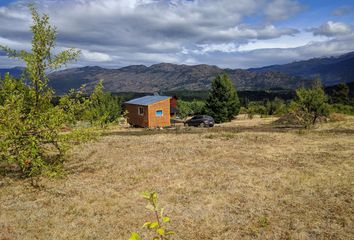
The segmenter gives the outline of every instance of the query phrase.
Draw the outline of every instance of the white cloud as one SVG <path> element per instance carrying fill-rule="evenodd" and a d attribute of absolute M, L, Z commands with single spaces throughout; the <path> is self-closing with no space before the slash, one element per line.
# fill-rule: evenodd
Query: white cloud
<path fill-rule="evenodd" d="M 251 39 L 272 39 L 280 37 L 284 35 L 293 35 L 299 32 L 298 30 L 289 28 L 281 28 L 279 29 L 274 26 L 275 25 L 257 26 L 258 27 L 244 25 L 240 25 L 226 30 L 222 30 L 218 32 L 215 32 L 215 36 L 212 38 L 229 41 L 235 40 L 246 39 L 250 40 Z"/>
<path fill-rule="evenodd" d="M 196 0 L 75 0 L 35 0 L 40 11 L 49 14 L 51 22 L 58 27 L 58 49 L 73 47 L 83 49 L 81 59 L 73 66 L 82 65 L 100 65 L 104 67 L 117 67 L 135 64 L 143 64 L 148 65 L 160 62 L 183 63 L 188 64 L 205 63 L 229 67 L 240 67 L 259 66 L 313 57 L 331 53 L 336 54 L 354 48 L 349 40 L 351 36 L 347 24 L 332 22 L 311 30 L 316 36 L 308 32 L 300 32 L 287 23 L 283 24 L 283 20 L 290 18 L 304 9 L 297 0 Z M 0 44 L 5 44 L 17 49 L 28 49 L 31 40 L 31 36 L 28 30 L 31 23 L 30 13 L 26 7 L 27 1 L 19 1 L 7 7 L 0 7 Z M 257 21 L 252 21 L 254 16 Z"/>
<path fill-rule="evenodd" d="M 238 46 L 233 43 L 225 43 L 221 44 L 202 44 L 198 45 L 199 50 L 198 48 L 198 50 L 191 51 L 197 54 L 204 54 L 210 52 L 216 52 L 214 51 L 224 52 L 228 53 L 237 51 L 238 47 Z"/>
<path fill-rule="evenodd" d="M 323 24 L 317 28 L 313 28 L 308 31 L 312 31 L 314 34 L 315 35 L 319 35 L 331 37 L 333 36 L 344 35 L 349 34 L 353 32 L 353 27 L 347 24 L 341 22 L 337 22 L 329 21 L 328 22 Z"/>
<path fill-rule="evenodd" d="M 13 40 L 6 38 L 4 38 L 0 36 L 0 45 L 7 46 L 14 49 L 26 49 L 26 50 L 30 49 L 31 46 L 29 42 L 25 43 L 19 41 Z"/>
<path fill-rule="evenodd" d="M 284 20 L 297 13 L 302 10 L 303 7 L 300 5 L 298 1 L 290 0 L 276 0 L 269 2 L 265 9 L 265 15 L 271 20 Z"/>
<path fill-rule="evenodd" d="M 102 62 L 112 61 L 112 56 L 111 58 L 108 54 L 97 52 L 92 52 L 88 50 L 82 49 L 81 52 L 81 57 L 85 60 L 89 61 Z"/>
<path fill-rule="evenodd" d="M 297 33 L 297 29 L 285 28 L 278 28 L 270 22 L 265 25 L 247 25 L 243 23 L 243 18 L 257 14 L 272 3 L 283 12 L 286 7 L 296 8 L 298 2 L 289 0 L 240 0 L 236 2 L 232 0 L 197 0 L 193 1 L 185 0 L 172 0 L 168 1 L 152 0 L 78 0 L 66 1 L 36 0 L 39 11 L 48 13 L 52 23 L 59 28 L 58 47 L 76 47 L 84 50 L 79 63 L 86 64 L 96 63 L 123 65 L 134 62 L 146 64 L 155 63 L 160 60 L 179 62 L 179 54 L 185 49 L 208 52 L 219 51 L 229 52 L 234 50 L 241 44 L 253 39 L 273 39 L 285 35 L 292 35 Z M 0 37 L 17 43 L 30 42 L 31 37 L 28 31 L 31 20 L 30 15 L 22 0 L 9 6 L 0 8 L 0 17 L 3 24 L 0 24 Z M 273 19 L 283 18 L 279 12 L 273 15 L 268 11 L 266 16 Z M 14 48 L 21 48 L 20 44 L 13 45 Z"/>
<path fill-rule="evenodd" d="M 239 48 L 237 49 L 240 51 L 250 51 L 260 49 L 277 49 L 281 48 L 285 49 L 290 48 L 295 48 L 299 47 L 304 46 L 312 42 L 321 42 L 326 41 L 329 39 L 326 37 L 318 36 L 314 36 L 310 33 L 306 32 L 302 32 L 294 36 L 280 36 L 282 37 L 276 39 L 258 40 L 250 41 L 244 44 L 241 44 Z"/>

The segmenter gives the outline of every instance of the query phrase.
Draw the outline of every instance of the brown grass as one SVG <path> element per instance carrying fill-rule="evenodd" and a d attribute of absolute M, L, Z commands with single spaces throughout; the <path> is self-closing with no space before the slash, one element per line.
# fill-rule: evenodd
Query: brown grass
<path fill-rule="evenodd" d="M 175 239 L 315 239 L 354 239 L 354 118 L 349 118 L 345 121 L 324 124 L 311 131 L 286 128 L 272 125 L 274 118 L 239 120 L 209 129 L 146 130 L 142 129 L 111 129 L 100 141 L 75 148 L 66 164 L 66 175 L 59 179 L 41 178 L 42 189 L 31 188 L 29 180 L 2 177 L 0 183 L 0 239 L 127 239 L 131 231 L 139 231 L 142 223 L 149 218 L 144 207 L 145 203 L 138 194 L 145 190 L 156 190 L 160 196 L 160 201 L 172 219 L 171 227 L 178 233 Z"/>

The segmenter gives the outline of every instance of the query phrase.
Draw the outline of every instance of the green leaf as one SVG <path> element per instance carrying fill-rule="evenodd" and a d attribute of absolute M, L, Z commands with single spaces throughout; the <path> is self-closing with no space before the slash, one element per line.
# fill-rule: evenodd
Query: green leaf
<path fill-rule="evenodd" d="M 151 199 L 152 203 L 156 208 L 157 205 L 157 199 L 158 197 L 156 192 L 153 192 L 151 195 Z"/>
<path fill-rule="evenodd" d="M 170 230 L 166 232 L 166 235 L 174 235 L 176 233 L 174 231 L 170 231 Z"/>
<path fill-rule="evenodd" d="M 143 228 L 147 227 L 148 229 L 150 227 L 151 223 L 152 222 L 145 222 L 143 226 L 141 227 Z"/>
<path fill-rule="evenodd" d="M 154 206 L 151 205 L 151 204 L 147 204 L 149 205 L 146 205 L 146 209 L 153 211 L 155 210 Z"/>
<path fill-rule="evenodd" d="M 146 191 L 144 192 L 143 193 L 142 191 L 141 196 L 146 199 L 150 199 L 150 192 Z"/>
<path fill-rule="evenodd" d="M 149 229 L 153 229 L 158 227 L 159 226 L 158 222 L 154 222 L 150 224 Z"/>
<path fill-rule="evenodd" d="M 142 240 L 142 239 L 138 233 L 133 232 L 128 240 Z"/>
<path fill-rule="evenodd" d="M 165 232 L 166 231 L 162 228 L 158 228 L 156 231 L 158 235 L 159 234 L 160 236 L 164 236 Z"/>
<path fill-rule="evenodd" d="M 161 208 L 160 213 L 161 218 L 163 218 L 164 208 Z"/>

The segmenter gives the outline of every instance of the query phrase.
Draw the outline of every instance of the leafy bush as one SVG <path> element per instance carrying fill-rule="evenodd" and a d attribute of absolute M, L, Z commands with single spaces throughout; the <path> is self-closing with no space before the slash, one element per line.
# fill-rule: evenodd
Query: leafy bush
<path fill-rule="evenodd" d="M 185 118 L 189 116 L 200 114 L 202 114 L 205 106 L 205 102 L 197 100 L 189 101 L 178 100 L 177 104 L 178 104 L 179 115 L 181 118 Z"/>
<path fill-rule="evenodd" d="M 82 86 L 78 91 L 70 90 L 69 93 L 60 98 L 58 105 L 71 115 L 73 117 L 71 120 L 72 122 L 81 121 L 88 121 L 91 125 L 103 127 L 110 123 L 113 123 L 120 119 L 121 115 L 121 98 L 117 96 L 114 96 L 110 93 L 105 93 L 103 90 L 103 85 L 101 80 L 96 86 L 92 94 L 88 96 L 84 94 L 85 85 Z"/>
<path fill-rule="evenodd" d="M 248 114 L 249 118 L 253 118 L 254 115 L 258 114 L 262 116 L 274 115 L 277 116 L 287 113 L 288 109 L 286 104 L 284 100 L 276 97 L 272 102 L 267 99 L 262 102 L 258 101 L 248 102 L 246 106 L 242 109 L 242 112 Z"/>
<path fill-rule="evenodd" d="M 144 199 L 146 199 L 149 204 L 145 207 L 153 213 L 155 220 L 145 222 L 142 227 L 147 230 L 146 234 L 145 234 L 146 239 L 161 240 L 170 240 L 173 234 L 175 234 L 172 230 L 168 229 L 166 225 L 170 222 L 170 218 L 164 214 L 164 208 L 160 208 L 158 205 L 158 196 L 156 192 L 144 192 L 142 195 Z M 143 236 L 133 231 L 129 240 L 141 240 L 145 239 Z"/>
<path fill-rule="evenodd" d="M 342 104 L 331 104 L 330 106 L 331 112 L 346 114 L 350 115 L 354 115 L 354 106 Z"/>
<path fill-rule="evenodd" d="M 90 101 L 89 97 L 85 96 L 83 92 L 85 87 L 84 84 L 77 92 L 73 89 L 72 89 L 66 94 L 64 96 L 60 97 L 59 102 L 57 105 L 67 113 L 70 118 L 68 119 L 70 123 L 74 125 L 75 124 L 79 121 L 85 120 L 84 119 L 85 113 L 87 112 L 89 105 Z"/>
<path fill-rule="evenodd" d="M 286 113 L 287 111 L 287 107 L 285 101 L 277 97 L 272 101 L 266 100 L 265 104 L 264 105 L 266 109 L 266 114 L 269 115 L 274 115 L 278 116 Z"/>
<path fill-rule="evenodd" d="M 90 121 L 90 123 L 94 125 L 98 125 L 102 127 L 108 124 L 116 121 L 121 115 L 121 100 L 119 97 L 111 95 L 110 93 L 105 93 L 103 90 L 103 84 L 101 80 L 96 86 L 93 92 L 90 96 L 87 105 L 87 110 L 84 114 L 84 119 Z"/>
<path fill-rule="evenodd" d="M 233 119 L 235 115 L 239 114 L 240 106 L 240 102 L 236 90 L 229 77 L 225 73 L 224 75 L 220 75 L 215 78 L 212 83 L 212 87 L 209 93 L 208 98 L 206 102 L 205 109 L 206 114 L 210 115 L 214 118 L 215 122 L 219 123 L 229 121 Z"/>
<path fill-rule="evenodd" d="M 327 98 L 321 84 L 320 80 L 316 80 L 311 88 L 307 89 L 305 88 L 301 88 L 296 90 L 296 98 L 291 107 L 293 110 L 293 114 L 295 114 L 302 124 L 304 126 L 307 128 L 314 125 L 318 119 L 324 117 L 328 117 L 330 113 L 330 108 L 327 102 Z"/>
<path fill-rule="evenodd" d="M 263 105 L 257 102 L 250 102 L 247 107 L 246 111 L 250 119 L 251 118 L 255 117 L 253 116 L 257 114 L 263 115 L 267 115 L 267 108 Z"/>

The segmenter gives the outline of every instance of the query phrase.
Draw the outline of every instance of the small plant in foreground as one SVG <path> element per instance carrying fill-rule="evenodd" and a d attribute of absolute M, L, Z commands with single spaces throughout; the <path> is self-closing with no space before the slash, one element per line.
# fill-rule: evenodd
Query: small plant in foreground
<path fill-rule="evenodd" d="M 164 208 L 160 208 L 158 205 L 158 196 L 156 192 L 144 192 L 142 195 L 144 199 L 146 199 L 148 203 L 146 207 L 146 208 L 152 212 L 154 216 L 154 220 L 145 222 L 142 228 L 147 229 L 147 232 L 148 238 L 145 238 L 141 235 L 135 232 L 132 233 L 130 238 L 128 239 L 131 240 L 142 240 L 146 239 L 153 240 L 170 240 L 172 235 L 175 233 L 167 228 L 166 225 L 170 222 L 170 218 L 164 215 Z"/>

